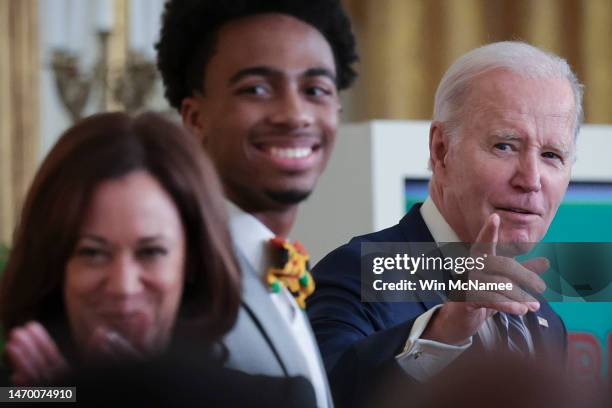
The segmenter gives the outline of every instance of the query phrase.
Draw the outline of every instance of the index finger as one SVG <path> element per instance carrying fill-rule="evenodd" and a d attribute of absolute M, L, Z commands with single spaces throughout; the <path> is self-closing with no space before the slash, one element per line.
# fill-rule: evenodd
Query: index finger
<path fill-rule="evenodd" d="M 494 256 L 496 255 L 496 249 L 498 241 L 500 222 L 499 214 L 493 213 L 487 218 L 487 220 L 481 229 L 471 249 L 472 254 L 479 254 L 483 255 L 486 254 Z"/>

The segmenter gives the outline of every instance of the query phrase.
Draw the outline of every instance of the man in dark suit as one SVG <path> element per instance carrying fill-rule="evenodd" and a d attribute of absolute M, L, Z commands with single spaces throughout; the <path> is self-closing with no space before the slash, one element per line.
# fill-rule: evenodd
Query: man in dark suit
<path fill-rule="evenodd" d="M 356 238 L 327 255 L 313 270 L 319 287 L 308 303 L 308 313 L 323 356 L 337 404 L 351 406 L 358 403 L 366 389 L 379 379 L 382 371 L 395 371 L 416 382 L 424 382 L 450 365 L 454 360 L 478 353 L 489 353 L 501 347 L 522 355 L 562 360 L 566 346 L 565 329 L 561 320 L 538 295 L 546 287 L 538 275 L 548 268 L 547 260 L 539 258 L 520 263 L 512 257 L 499 256 L 497 247 L 502 244 L 516 254 L 525 252 L 544 236 L 567 188 L 574 159 L 575 140 L 581 120 L 581 86 L 565 61 L 524 43 L 504 42 L 491 44 L 471 51 L 454 63 L 445 74 L 436 93 L 434 115 L 429 135 L 431 179 L 428 199 L 412 208 L 396 226 Z M 478 277 L 482 282 L 508 282 L 514 284 L 514 291 L 478 292 L 478 298 L 463 302 L 449 301 L 443 295 L 418 302 L 361 302 L 361 244 L 377 242 L 450 242 L 479 243 L 471 253 L 488 256 L 487 267 Z"/>
<path fill-rule="evenodd" d="M 312 282 L 307 273 L 292 290 L 280 285 L 275 273 L 284 266 L 274 261 L 282 256 L 283 248 L 299 249 L 292 253 L 303 262 L 303 251 L 282 240 L 271 240 L 276 236 L 287 237 L 293 225 L 299 205 L 312 191 L 330 156 L 339 120 L 340 105 L 338 91 L 349 87 L 357 74 L 351 67 L 357 58 L 349 20 L 338 0 L 171 0 L 166 5 L 158 50 L 158 65 L 163 77 L 167 99 L 180 113 L 184 123 L 200 141 L 210 155 L 221 178 L 226 196 L 235 250 L 241 264 L 243 283 L 242 307 L 236 325 L 223 342 L 229 352 L 228 366 L 253 374 L 306 377 L 314 387 L 318 406 L 332 406 L 331 396 L 319 352 L 307 318 L 300 305 Z"/>

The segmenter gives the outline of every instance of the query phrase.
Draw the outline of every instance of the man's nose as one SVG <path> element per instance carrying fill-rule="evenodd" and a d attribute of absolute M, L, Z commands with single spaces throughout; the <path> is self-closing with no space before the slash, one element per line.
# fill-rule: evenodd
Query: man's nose
<path fill-rule="evenodd" d="M 107 278 L 107 289 L 110 294 L 119 295 L 130 295 L 138 293 L 143 288 L 140 279 L 140 267 L 136 261 L 130 255 L 119 255 L 113 262 L 109 270 Z"/>
<path fill-rule="evenodd" d="M 269 116 L 270 123 L 276 126 L 281 126 L 290 129 L 297 129 L 306 128 L 313 124 L 314 120 L 314 116 L 312 108 L 298 89 L 287 89 L 272 107 L 272 111 Z"/>
<path fill-rule="evenodd" d="M 526 192 L 538 192 L 541 188 L 541 174 L 539 154 L 534 152 L 530 153 L 521 156 L 518 161 L 516 172 L 512 181 L 512 185 Z"/>

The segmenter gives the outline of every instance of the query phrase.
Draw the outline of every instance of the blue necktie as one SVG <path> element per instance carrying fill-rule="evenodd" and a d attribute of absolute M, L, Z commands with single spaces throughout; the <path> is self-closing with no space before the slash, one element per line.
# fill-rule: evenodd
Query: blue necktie
<path fill-rule="evenodd" d="M 525 357 L 530 356 L 530 349 L 528 340 L 529 336 L 529 332 L 525 324 L 519 316 L 502 312 L 498 312 L 495 317 L 496 322 L 500 331 L 502 341 L 509 350 Z"/>

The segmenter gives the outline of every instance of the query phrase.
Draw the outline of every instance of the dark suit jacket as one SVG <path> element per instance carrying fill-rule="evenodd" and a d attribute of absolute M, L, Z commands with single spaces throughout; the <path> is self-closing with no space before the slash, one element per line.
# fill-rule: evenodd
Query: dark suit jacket
<path fill-rule="evenodd" d="M 353 406 L 364 399 L 364 394 L 376 387 L 376 382 L 385 377 L 386 373 L 401 372 L 394 358 L 403 350 L 414 321 L 417 317 L 443 300 L 416 302 L 361 302 L 360 256 L 362 242 L 434 242 L 433 238 L 420 214 L 420 204 L 415 206 L 395 226 L 373 233 L 353 238 L 350 242 L 334 250 L 315 266 L 313 273 L 317 286 L 315 293 L 308 299 L 307 310 L 325 363 L 336 406 Z M 534 341 L 536 355 L 563 361 L 566 347 L 566 331 L 561 320 L 546 302 L 541 302 L 541 309 L 536 313 L 529 313 L 526 317 L 528 326 Z M 478 336 L 474 336 L 474 345 L 462 357 L 470 353 L 483 352 Z M 549 328 L 539 325 L 537 315 L 548 320 Z"/>
<path fill-rule="evenodd" d="M 290 407 L 316 408 L 316 399 L 314 389 L 308 380 L 302 376 L 281 376 L 277 377 L 249 374 L 222 366 L 222 361 L 207 354 L 207 347 L 190 339 L 185 339 L 174 344 L 166 354 L 143 361 L 131 361 L 117 362 L 109 361 L 93 362 L 84 367 L 79 368 L 75 367 L 66 377 L 40 386 L 76 386 L 76 399 L 80 405 L 95 407 L 125 406 L 134 407 Z M 0 386 L 13 386 L 10 381 L 10 370 L 5 366 L 0 366 Z"/>
<path fill-rule="evenodd" d="M 79 372 L 75 380 L 65 382 L 77 387 L 77 399 L 82 405 L 103 407 L 120 406 L 149 407 L 153 406 L 166 407 L 302 407 L 316 408 L 316 398 L 310 382 L 305 377 L 271 377 L 259 375 L 252 375 L 220 366 L 214 362 L 193 362 L 187 355 L 182 358 L 161 359 L 147 362 L 127 363 Z"/>

